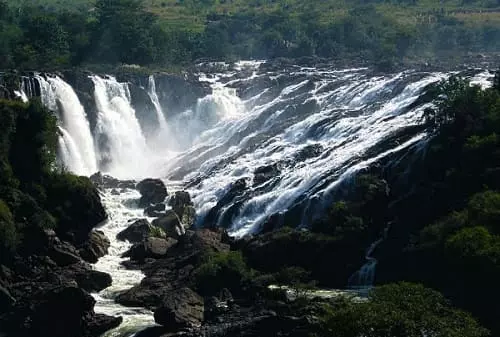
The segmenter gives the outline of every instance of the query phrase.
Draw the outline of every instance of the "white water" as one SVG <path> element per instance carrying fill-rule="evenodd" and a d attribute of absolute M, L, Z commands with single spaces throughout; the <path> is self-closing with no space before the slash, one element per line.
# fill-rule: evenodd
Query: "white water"
<path fill-rule="evenodd" d="M 319 197 L 336 186 L 344 175 L 348 175 L 372 162 L 377 156 L 364 159 L 365 153 L 385 139 L 408 126 L 420 124 L 423 107 L 407 111 L 403 109 L 416 100 L 426 86 L 443 78 L 445 74 L 422 74 L 416 82 L 406 80 L 412 73 L 403 73 L 370 79 L 362 70 L 340 72 L 332 71 L 316 82 L 309 78 L 306 70 L 303 79 L 286 87 L 273 99 L 267 102 L 252 103 L 260 100 L 253 97 L 246 100 L 243 112 L 237 98 L 226 99 L 223 111 L 232 118 L 217 118 L 213 126 L 194 139 L 192 148 L 178 158 L 177 164 L 182 167 L 186 163 L 199 161 L 199 166 L 184 179 L 193 179 L 198 176 L 204 177 L 202 182 L 190 189 L 199 213 L 203 216 L 213 207 L 233 182 L 240 178 L 253 179 L 253 171 L 260 166 L 288 162 L 307 146 L 316 145 L 325 149 L 322 155 L 290 165 L 284 165 L 279 179 L 272 188 L 248 197 L 232 221 L 231 231 L 236 237 L 257 231 L 259 227 L 270 215 L 286 211 L 301 197 L 308 196 L 312 198 Z M 317 103 L 315 112 L 308 109 L 303 113 L 295 114 L 291 107 L 308 101 Z M 204 158 L 204 153 L 221 146 L 227 149 L 220 154 Z M 397 150 L 403 150 L 422 139 L 422 135 L 417 135 Z M 336 82 L 340 83 L 334 90 L 321 92 L 325 85 Z M 393 87 L 406 83 L 399 94 L 393 94 Z M 255 139 L 259 139 L 257 146 L 250 146 Z M 171 163 L 170 170 L 176 167 Z M 213 96 L 219 94 L 215 90 Z M 386 155 L 392 152 L 380 153 Z"/>
<path fill-rule="evenodd" d="M 159 124 L 159 128 L 160 134 L 166 131 L 168 127 L 164 112 L 161 106 L 157 95 L 156 88 L 155 80 L 153 75 L 150 75 L 148 81 L 148 93 L 155 108 Z"/>
<path fill-rule="evenodd" d="M 63 140 L 60 143 L 65 166 L 71 171 L 83 175 L 89 175 L 97 171 L 97 165 L 94 144 L 88 120 L 85 111 L 72 87 L 57 76 L 45 78 L 38 76 L 37 79 L 40 84 L 42 101 L 49 109 L 58 112 Z"/>
<path fill-rule="evenodd" d="M 132 246 L 130 243 L 116 240 L 116 235 L 130 224 L 130 220 L 136 218 L 143 218 L 143 210 L 127 206 L 131 200 L 138 199 L 140 196 L 138 192 L 134 190 L 128 190 L 118 195 L 113 195 L 108 189 L 101 197 L 107 211 L 109 217 L 105 224 L 98 229 L 103 231 L 110 240 L 111 244 L 109 254 L 99 260 L 95 267 L 96 270 L 108 273 L 112 276 L 113 284 L 109 287 L 97 294 L 92 294 L 97 302 L 95 308 L 95 312 L 116 316 L 122 316 L 124 320 L 122 324 L 117 328 L 106 333 L 103 337 L 118 337 L 131 336 L 144 328 L 155 325 L 152 312 L 143 308 L 130 308 L 119 305 L 113 301 L 120 291 L 124 291 L 138 284 L 143 279 L 143 274 L 139 271 L 125 269 L 120 263 L 126 259 L 119 257 Z"/>
<path fill-rule="evenodd" d="M 135 115 L 135 111 L 131 105 L 131 99 L 127 83 L 119 83 L 114 77 L 102 78 L 98 76 L 90 76 L 95 86 L 95 99 L 98 111 L 97 114 L 97 123 L 95 133 L 96 141 L 100 149 L 99 156 L 100 168 L 118 178 L 145 177 L 148 173 L 149 166 L 148 163 L 153 156 L 147 145 L 145 136 L 142 132 L 140 125 Z"/>
<path fill-rule="evenodd" d="M 297 68 L 280 72 L 259 72 L 257 63 L 238 63 L 235 68 L 219 74 L 200 74 L 200 80 L 210 83 L 213 93 L 200 99 L 194 107 L 166 120 L 164 113 L 169 107 L 161 107 L 153 78 L 149 78 L 148 93 L 158 118 L 161 141 L 151 142 L 152 135 L 144 135 L 132 106 L 128 85 L 113 78 L 91 77 L 95 87 L 94 97 L 98 110 L 94 133 L 99 169 L 119 178 L 166 177 L 180 185 L 196 181 L 187 188 L 193 197 L 201 221 L 225 194 L 232 183 L 241 178 L 247 178 L 250 186 L 230 220 L 230 231 L 235 237 L 254 232 L 272 215 L 284 213 L 297 205 L 302 205 L 302 219 L 295 219 L 305 225 L 312 220 L 318 202 L 332 202 L 329 198 L 342 181 L 346 181 L 358 171 L 383 158 L 425 144 L 426 133 L 414 131 L 402 137 L 401 132 L 408 127 L 421 124 L 424 106 L 408 108 L 429 84 L 445 78 L 448 74 L 407 72 L 374 77 L 367 69 L 336 70 L 332 69 Z M 95 268 L 113 275 L 113 286 L 96 295 L 96 312 L 124 316 L 125 323 L 105 336 L 129 336 L 153 323 L 151 313 L 140 309 L 125 308 L 112 302 L 116 292 L 137 284 L 143 277 L 141 273 L 122 269 L 120 256 L 130 245 L 116 241 L 115 235 L 127 226 L 127 219 L 142 216 L 142 211 L 127 207 L 125 201 L 139 197 L 132 190 L 115 197 L 108 191 L 102 197 L 111 219 L 101 228 L 111 240 L 110 254 L 99 261 Z M 60 142 L 62 161 L 68 166 L 79 166 L 86 159 L 78 156 L 80 144 L 74 141 L 75 135 L 63 125 Z M 351 280 L 352 286 L 372 284 L 376 263 L 371 255 L 377 243 L 367 251 L 367 262 Z M 256 167 L 278 164 L 281 172 L 270 181 L 251 187 Z M 59 105 L 55 91 L 47 81 L 40 80 L 43 101 L 50 108 L 57 111 Z M 301 152 L 313 145 L 323 150 L 302 159 Z M 217 222 L 221 225 L 233 202 L 223 207 Z M 240 70 L 250 67 L 252 74 L 245 78 L 234 78 Z M 238 96 L 234 87 L 249 88 L 251 93 Z M 473 80 L 483 85 L 489 76 L 480 74 Z M 182 151 L 174 159 L 171 155 L 172 151 Z M 389 137 L 394 137 L 393 142 L 385 143 Z"/>

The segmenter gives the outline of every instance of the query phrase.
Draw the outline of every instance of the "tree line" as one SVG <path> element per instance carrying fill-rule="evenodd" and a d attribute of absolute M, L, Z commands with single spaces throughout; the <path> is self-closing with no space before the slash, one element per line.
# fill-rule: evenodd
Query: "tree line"
<path fill-rule="evenodd" d="M 358 5 L 349 10 L 345 14 L 327 21 L 321 19 L 321 14 L 313 4 L 299 13 L 281 8 L 270 12 L 248 11 L 230 14 L 210 12 L 205 17 L 203 29 L 196 29 L 188 25 L 180 27 L 166 25 L 164 20 L 146 9 L 142 0 L 98 0 L 90 10 L 73 11 L 66 9 L 52 10 L 27 4 L 15 9 L 9 6 L 5 0 L 0 0 L 0 63 L 2 68 L 14 68 L 31 69 L 77 66 L 88 64 L 133 64 L 149 66 L 185 65 L 199 59 L 225 60 L 259 58 L 315 56 L 330 58 L 353 58 L 383 62 L 391 62 L 407 58 L 428 58 L 455 55 L 473 51 L 494 51 L 500 49 L 500 27 L 492 22 L 474 26 L 466 25 L 453 17 L 438 13 L 434 23 L 403 24 L 387 13 L 374 6 L 372 2 Z"/>

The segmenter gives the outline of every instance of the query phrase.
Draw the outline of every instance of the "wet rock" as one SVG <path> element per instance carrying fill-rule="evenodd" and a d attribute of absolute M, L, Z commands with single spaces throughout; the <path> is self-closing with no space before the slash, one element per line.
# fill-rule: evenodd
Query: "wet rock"
<path fill-rule="evenodd" d="M 146 216 L 153 217 L 159 217 L 163 215 L 166 208 L 166 205 L 164 204 L 158 204 L 147 207 L 144 211 L 144 213 Z"/>
<path fill-rule="evenodd" d="M 160 228 L 164 231 L 167 237 L 171 237 L 175 239 L 179 239 L 183 235 L 185 234 L 185 230 L 177 214 L 172 210 L 168 210 L 163 216 L 157 219 L 153 220 L 152 225 Z"/>
<path fill-rule="evenodd" d="M 100 336 L 107 331 L 115 328 L 119 326 L 123 321 L 123 317 L 117 317 L 109 316 L 102 314 L 95 314 L 92 318 L 87 324 L 87 329 L 91 336 Z"/>
<path fill-rule="evenodd" d="M 237 180 L 230 185 L 228 190 L 224 196 L 219 200 L 215 207 L 210 210 L 205 219 L 205 227 L 211 228 L 215 228 L 218 219 L 221 214 L 223 208 L 233 202 L 232 209 L 226 212 L 226 220 L 230 220 L 231 220 L 232 214 L 237 211 L 242 202 L 238 202 L 240 198 L 244 193 L 247 189 L 247 178 L 242 178 Z"/>
<path fill-rule="evenodd" d="M 142 261 L 147 258 L 161 258 L 166 255 L 167 251 L 176 244 L 177 244 L 177 240 L 169 237 L 165 239 L 153 237 L 149 237 L 142 242 L 135 244 L 129 251 L 124 254 L 124 257 L 129 257 L 133 260 L 138 261 Z"/>
<path fill-rule="evenodd" d="M 139 219 L 130 225 L 129 227 L 117 234 L 117 239 L 123 241 L 128 241 L 132 243 L 138 243 L 142 241 L 149 236 L 151 229 L 151 225 L 147 219 Z"/>
<path fill-rule="evenodd" d="M 104 234 L 103 232 L 99 231 L 92 231 L 89 236 L 88 240 L 80 247 L 79 252 L 81 257 L 86 261 L 92 263 L 97 263 L 98 259 L 106 255 L 110 246 L 110 242 L 108 238 Z"/>
<path fill-rule="evenodd" d="M 159 179 L 146 179 L 137 184 L 137 188 L 141 195 L 139 202 L 139 207 L 147 207 L 151 204 L 155 204 L 162 203 L 168 195 L 167 190 L 163 182 Z"/>
<path fill-rule="evenodd" d="M 181 221 L 185 229 L 190 228 L 195 224 L 197 215 L 196 212 L 195 208 L 192 206 L 186 206 L 185 205 Z"/>
<path fill-rule="evenodd" d="M 184 208 L 187 206 L 191 206 L 194 204 L 193 203 L 190 196 L 188 192 L 182 191 L 178 191 L 170 198 L 169 203 L 168 203 L 177 214 L 180 218 L 182 218 L 184 213 Z"/>
<path fill-rule="evenodd" d="M 174 290 L 165 296 L 160 307 L 154 313 L 155 322 L 175 331 L 181 329 L 200 326 L 204 318 L 204 303 L 203 298 L 189 288 L 182 288 L 180 289 Z"/>
<path fill-rule="evenodd" d="M 123 181 L 115 178 L 108 175 L 103 175 L 100 171 L 90 176 L 90 179 L 95 186 L 101 189 L 135 189 L 136 182 L 132 180 L 127 180 Z"/>
<path fill-rule="evenodd" d="M 319 156 L 323 153 L 324 149 L 323 148 L 320 144 L 313 144 L 305 147 L 298 151 L 294 156 L 295 163 L 296 162 L 301 162 L 311 158 L 314 158 Z"/>
<path fill-rule="evenodd" d="M 276 164 L 270 165 L 257 168 L 254 172 L 253 186 L 257 186 L 260 185 L 277 176 L 280 174 L 280 169 L 277 163 Z"/>

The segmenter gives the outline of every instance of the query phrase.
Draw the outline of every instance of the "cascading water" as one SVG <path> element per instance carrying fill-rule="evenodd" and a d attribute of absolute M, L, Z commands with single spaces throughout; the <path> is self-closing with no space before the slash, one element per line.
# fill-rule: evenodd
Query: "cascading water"
<path fill-rule="evenodd" d="M 161 106 L 157 95 L 156 88 L 155 80 L 153 75 L 150 75 L 148 81 L 148 93 L 155 108 L 159 124 L 159 129 L 160 133 L 165 132 L 167 129 L 167 123 L 163 110 Z"/>
<path fill-rule="evenodd" d="M 424 144 L 427 135 L 422 125 L 423 110 L 431 103 L 415 103 L 428 85 L 447 77 L 447 74 L 412 71 L 374 76 L 369 69 L 308 68 L 296 66 L 280 70 L 265 70 L 263 62 L 247 62 L 225 67 L 225 73 L 200 74 L 200 81 L 209 83 L 213 93 L 197 100 L 197 104 L 184 112 L 169 115 L 168 124 L 164 112 L 170 107 L 162 107 L 159 101 L 154 78 L 150 76 L 147 91 L 155 109 L 161 141 L 153 141 L 159 135 L 145 135 L 133 109 L 128 85 L 110 77 L 90 76 L 95 86 L 94 95 L 97 111 L 97 121 L 93 133 L 97 151 L 95 168 L 120 178 L 162 177 L 190 192 L 198 212 L 200 224 L 209 219 L 215 224 L 227 226 L 233 235 L 240 236 L 257 231 L 273 215 L 284 215 L 280 222 L 291 219 L 302 225 L 310 224 L 324 203 L 330 203 L 333 193 L 343 180 L 385 157 Z M 116 240 L 116 234 L 127 227 L 129 218 L 143 217 L 142 211 L 128 206 L 130 200 L 138 197 L 137 192 L 127 190 L 118 195 L 106 190 L 102 197 L 110 219 L 101 228 L 111 241 L 110 254 L 99 261 L 95 269 L 112 274 L 113 286 L 96 295 L 96 312 L 124 316 L 124 324 L 105 335 L 111 337 L 128 337 L 154 322 L 151 313 L 142 309 L 125 308 L 113 302 L 116 293 L 138 283 L 143 275 L 139 272 L 124 270 L 121 255 L 130 245 Z M 38 76 L 43 103 L 61 114 L 60 160 L 74 172 L 88 164 L 87 152 L 83 150 L 76 125 L 81 125 L 81 118 L 69 120 L 71 116 L 86 116 L 82 107 L 59 78 L 46 79 Z M 381 241 L 377 241 L 366 252 L 367 263 L 348 280 L 352 288 L 369 286 L 373 283 L 376 261 L 371 254 Z M 482 85 L 491 76 L 481 73 L 473 80 Z M 231 191 L 232 183 L 245 180 L 242 190 Z M 267 168 L 268 175 L 259 176 L 257 168 Z M 284 214 L 296 209 L 293 217 L 285 218 Z M 169 155 L 172 151 L 183 151 L 173 158 Z M 36 88 L 27 82 L 33 93 Z"/>
<path fill-rule="evenodd" d="M 37 75 L 37 79 L 40 84 L 42 101 L 48 108 L 59 113 L 59 118 L 61 123 L 59 127 L 62 133 L 62 139 L 60 142 L 64 163 L 69 170 L 78 174 L 89 175 L 97 171 L 97 167 L 94 143 L 89 124 L 85 111 L 72 87 L 57 76 L 45 78 Z"/>
<path fill-rule="evenodd" d="M 90 76 L 95 86 L 95 99 L 98 111 L 97 116 L 97 123 L 95 133 L 96 139 L 99 149 L 99 165 L 102 170 L 120 178 L 141 177 L 147 175 L 148 169 L 148 162 L 152 156 L 147 145 L 146 139 L 136 118 L 135 111 L 131 105 L 131 99 L 127 83 L 119 83 L 114 77 L 102 78 L 98 76 Z"/>
<path fill-rule="evenodd" d="M 446 77 L 442 74 L 407 72 L 379 77 L 371 77 L 366 69 L 319 71 L 299 68 L 296 72 L 288 74 L 276 74 L 277 78 L 284 77 L 281 82 L 288 83 L 277 90 L 272 80 L 273 74 L 252 75 L 250 82 L 266 80 L 269 85 L 246 97 L 244 102 L 245 112 L 240 114 L 238 105 L 224 107 L 233 118 L 217 120 L 213 126 L 195 139 L 191 148 L 170 165 L 170 176 L 177 178 L 180 171 L 184 180 L 194 181 L 198 178 L 201 182 L 191 187 L 190 191 L 201 216 L 208 214 L 235 181 L 242 178 L 251 182 L 256 168 L 277 165 L 281 170 L 262 186 L 255 185 L 248 189 L 243 199 L 239 198 L 237 210 L 226 204 L 220 213 L 216 223 L 229 218 L 232 233 L 239 236 L 258 231 L 259 225 L 271 216 L 288 210 L 301 201 L 322 197 L 335 188 L 344 175 L 349 175 L 392 151 L 402 150 L 421 140 L 425 135 L 421 133 L 415 133 L 409 137 L 402 137 L 398 145 L 387 148 L 382 145 L 385 139 L 394 136 L 408 128 L 421 123 L 423 107 L 408 108 L 419 96 L 426 86 Z M 250 87 L 244 80 L 237 79 L 214 84 L 225 87 Z M 304 214 L 306 224 L 308 214 Z"/>
<path fill-rule="evenodd" d="M 147 327 L 154 325 L 153 313 L 148 310 L 141 308 L 130 308 L 119 305 L 114 302 L 114 298 L 122 291 L 126 290 L 139 283 L 143 276 L 141 271 L 129 270 L 122 266 L 121 262 L 127 260 L 120 256 L 131 247 L 130 243 L 116 240 L 116 235 L 130 224 L 128 221 L 135 218 L 143 218 L 143 212 L 141 209 L 128 207 L 126 202 L 140 197 L 139 193 L 134 190 L 129 190 L 118 195 L 112 194 L 110 190 L 101 195 L 102 200 L 106 207 L 108 215 L 108 221 L 100 228 L 106 235 L 110 239 L 111 245 L 109 249 L 109 254 L 99 260 L 95 267 L 97 270 L 108 273 L 112 276 L 113 284 L 109 287 L 97 294 L 93 294 L 96 299 L 95 312 L 124 317 L 123 323 L 117 328 L 106 333 L 103 337 L 128 337 L 132 336 L 137 332 Z"/>

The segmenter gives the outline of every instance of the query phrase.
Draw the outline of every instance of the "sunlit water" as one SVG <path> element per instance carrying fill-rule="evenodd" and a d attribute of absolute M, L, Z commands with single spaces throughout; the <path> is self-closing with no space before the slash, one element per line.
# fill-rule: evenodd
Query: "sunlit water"
<path fill-rule="evenodd" d="M 143 308 L 130 308 L 122 306 L 113 301 L 119 292 L 129 289 L 140 282 L 144 275 L 139 271 L 125 269 L 120 263 L 126 259 L 119 257 L 130 248 L 131 244 L 127 242 L 118 241 L 115 236 L 130 225 L 130 220 L 136 218 L 143 218 L 143 209 L 134 208 L 134 201 L 140 197 L 139 193 L 134 190 L 129 190 L 119 195 L 114 195 L 108 189 L 101 197 L 107 211 L 109 218 L 107 222 L 98 229 L 103 231 L 109 239 L 111 243 L 109 254 L 99 260 L 95 267 L 96 270 L 108 273 L 112 276 L 113 282 L 112 286 L 98 293 L 93 295 L 97 302 L 95 308 L 95 312 L 115 316 L 122 316 L 124 320 L 122 324 L 117 328 L 106 333 L 104 337 L 123 337 L 130 336 L 146 327 L 154 325 L 154 320 L 151 312 Z"/>
<path fill-rule="evenodd" d="M 446 78 L 452 73 L 420 72 L 411 70 L 390 74 L 374 74 L 367 68 L 338 70 L 330 67 L 314 68 L 296 66 L 284 71 L 265 71 L 258 69 L 264 62 L 238 62 L 234 67 L 223 63 L 224 72 L 208 74 L 200 72 L 198 80 L 211 86 L 213 93 L 199 99 L 196 105 L 182 112 L 165 114 L 171 108 L 160 105 L 154 77 L 149 77 L 146 97 L 150 98 L 159 122 L 157 131 L 145 135 L 133 106 L 128 85 L 108 76 L 90 76 L 95 88 L 93 94 L 97 109 L 96 129 L 90 130 L 87 115 L 72 88 L 60 78 L 36 77 L 40 84 L 42 101 L 59 115 L 61 134 L 59 143 L 61 160 L 66 167 L 79 174 L 90 174 L 97 169 L 119 178 L 160 177 L 176 181 L 177 189 L 187 189 L 193 197 L 199 225 L 237 179 L 247 179 L 249 187 L 237 204 L 225 205 L 215 222 L 220 224 L 227 212 L 231 212 L 229 231 L 235 237 L 257 232 L 262 224 L 272 215 L 283 214 L 298 205 L 303 209 L 298 222 L 307 225 L 322 203 L 331 202 L 330 197 L 340 183 L 349 179 L 358 171 L 386 157 L 425 146 L 428 135 L 421 129 L 405 132 L 409 127 L 421 125 L 424 110 L 429 104 L 413 105 L 429 85 Z M 97 299 L 96 312 L 124 316 L 123 324 L 105 336 L 128 337 L 154 323 L 151 312 L 138 308 L 126 308 L 113 302 L 117 293 L 138 284 L 143 277 L 141 272 L 127 270 L 121 266 L 121 256 L 131 245 L 116 240 L 116 234 L 127 227 L 130 219 L 143 217 L 142 210 L 134 208 L 134 202 L 139 196 L 136 191 L 128 190 L 117 196 L 106 190 L 102 197 L 110 219 L 100 228 L 111 241 L 110 253 L 95 265 L 95 269 L 112 274 L 113 286 L 93 296 Z M 273 164 L 279 167 L 278 175 L 261 185 L 253 186 L 255 168 Z M 360 270 L 358 283 L 372 282 L 375 263 L 367 253 L 368 263 Z M 484 87 L 490 85 L 492 73 L 478 70 L 471 82 Z M 27 78 L 23 80 L 25 88 L 17 94 L 23 100 L 36 94 L 33 79 Z M 335 290 L 323 294 L 328 296 L 340 294 Z M 304 157 L 303 152 L 312 148 L 316 150 Z M 230 210 L 237 205 L 237 211 Z"/>

